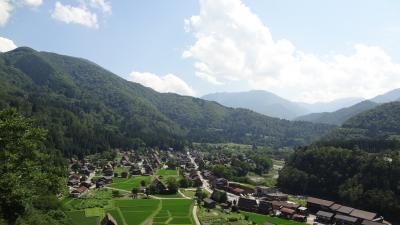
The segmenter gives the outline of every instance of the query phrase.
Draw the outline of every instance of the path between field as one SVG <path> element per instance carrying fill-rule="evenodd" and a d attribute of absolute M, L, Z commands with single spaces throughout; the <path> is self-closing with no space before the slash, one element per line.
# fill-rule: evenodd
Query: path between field
<path fill-rule="evenodd" d="M 152 195 L 149 196 L 155 199 L 164 200 L 178 200 L 187 199 L 183 197 L 179 198 L 168 198 L 160 197 Z"/>
<path fill-rule="evenodd" d="M 194 220 L 196 224 L 197 225 L 201 225 L 201 224 L 198 218 L 197 214 L 197 210 L 198 206 L 196 205 L 194 205 L 192 212 Z"/>
<path fill-rule="evenodd" d="M 131 192 L 126 190 L 114 188 L 105 186 L 104 188 L 106 188 L 112 190 L 116 190 L 129 193 Z"/>
<path fill-rule="evenodd" d="M 178 193 L 182 195 L 183 197 L 187 199 L 191 199 L 191 198 L 185 195 L 178 189 Z"/>

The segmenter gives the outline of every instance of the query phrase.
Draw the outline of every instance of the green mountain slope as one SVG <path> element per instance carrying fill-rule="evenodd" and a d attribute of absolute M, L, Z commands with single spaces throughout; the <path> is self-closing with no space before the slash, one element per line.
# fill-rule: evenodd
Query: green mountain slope
<path fill-rule="evenodd" d="M 334 112 L 314 113 L 302 116 L 296 118 L 296 120 L 301 121 L 306 121 L 318 123 L 324 123 L 329 124 L 340 125 L 344 123 L 345 121 L 361 112 L 371 109 L 375 107 L 380 104 L 370 101 L 366 100 L 366 101 L 361 102 L 349 107 L 338 110 Z"/>
<path fill-rule="evenodd" d="M 185 141 L 192 141 L 252 143 L 281 147 L 307 144 L 328 132 L 334 126 L 301 122 L 292 122 L 269 117 L 248 110 L 227 108 L 214 102 L 205 101 L 201 99 L 173 94 L 161 94 L 139 84 L 127 81 L 91 62 L 83 59 L 59 55 L 54 53 L 38 52 L 28 48 L 20 48 L 0 55 L 0 108 L 15 107 L 24 114 L 36 118 L 40 124 L 49 129 L 49 145 L 62 150 L 67 154 L 83 154 L 96 151 L 111 147 L 133 147 L 145 143 L 151 146 L 172 146 L 180 149 Z"/>

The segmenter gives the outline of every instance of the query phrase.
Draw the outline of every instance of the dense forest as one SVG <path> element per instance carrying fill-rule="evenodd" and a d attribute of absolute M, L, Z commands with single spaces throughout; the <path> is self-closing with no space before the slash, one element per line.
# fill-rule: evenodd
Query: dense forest
<path fill-rule="evenodd" d="M 39 225 L 50 224 L 54 225 L 71 224 L 69 220 L 62 210 L 60 201 L 56 198 L 56 194 L 63 193 L 65 187 L 65 177 L 67 173 L 67 168 L 64 159 L 58 152 L 53 149 L 46 148 L 44 142 L 47 135 L 47 131 L 38 127 L 33 121 L 23 117 L 14 110 L 6 110 L 0 112 L 0 224 L 31 225 Z"/>
<path fill-rule="evenodd" d="M 116 147 L 130 148 L 145 144 L 151 146 L 171 146 L 177 149 L 182 148 L 188 142 L 192 141 L 203 142 L 233 142 L 271 146 L 276 147 L 304 145 L 316 140 L 320 136 L 328 133 L 334 126 L 304 122 L 293 122 L 264 116 L 248 110 L 227 108 L 215 103 L 196 98 L 171 94 L 161 94 L 139 84 L 127 81 L 117 76 L 95 64 L 84 59 L 75 58 L 46 52 L 38 52 L 29 48 L 23 47 L 9 52 L 0 54 L 0 109 L 9 108 L 15 108 L 21 113 L 26 116 L 35 118 L 39 124 L 49 130 L 47 145 L 60 150 L 66 155 L 82 155 Z"/>
<path fill-rule="evenodd" d="M 378 212 L 389 219 L 400 222 L 400 165 L 400 145 L 396 135 L 399 131 L 400 117 L 400 102 L 395 102 L 382 105 L 357 115 L 346 121 L 342 127 L 334 131 L 322 140 L 310 146 L 297 149 L 280 173 L 278 184 L 281 189 L 292 193 L 314 195 L 338 201 L 359 208 Z"/>

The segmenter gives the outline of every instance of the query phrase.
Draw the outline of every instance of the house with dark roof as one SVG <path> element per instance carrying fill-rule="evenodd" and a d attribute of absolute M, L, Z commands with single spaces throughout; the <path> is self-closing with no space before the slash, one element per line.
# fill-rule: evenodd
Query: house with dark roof
<path fill-rule="evenodd" d="M 71 196 L 76 198 L 80 197 L 88 191 L 88 188 L 84 186 L 80 186 L 80 187 L 73 190 L 70 194 Z"/>
<path fill-rule="evenodd" d="M 107 213 L 103 219 L 102 220 L 100 224 L 101 225 L 118 225 L 117 221 L 114 219 L 110 213 Z"/>
<path fill-rule="evenodd" d="M 363 220 L 361 224 L 362 225 L 387 225 L 387 224 L 380 222 L 375 221 Z"/>
<path fill-rule="evenodd" d="M 205 209 L 206 208 L 210 208 L 208 209 L 215 208 L 216 204 L 217 203 L 213 200 L 209 198 L 204 198 L 206 199 L 203 199 Z"/>
<path fill-rule="evenodd" d="M 156 189 L 158 193 L 165 193 L 167 191 L 167 187 L 158 179 L 160 178 L 157 178 L 153 180 L 152 184 Z"/>
<path fill-rule="evenodd" d="M 351 213 L 354 209 L 354 208 L 346 206 L 342 206 L 336 210 L 336 213 L 339 214 L 350 215 Z"/>
<path fill-rule="evenodd" d="M 375 219 L 376 217 L 377 219 L 377 214 L 372 212 L 364 211 L 365 210 L 354 209 L 350 214 L 350 216 L 355 217 L 361 220 L 369 220 L 371 221 Z"/>
<path fill-rule="evenodd" d="M 322 223 L 326 223 L 328 224 L 332 223 L 332 222 L 334 215 L 334 214 L 329 212 L 323 211 L 319 211 L 315 214 L 316 218 L 315 221 Z"/>
<path fill-rule="evenodd" d="M 270 201 L 287 201 L 288 199 L 288 195 L 283 193 L 277 192 L 273 193 L 269 193 L 265 194 L 265 198 Z"/>
<path fill-rule="evenodd" d="M 278 211 L 280 211 L 280 216 L 288 219 L 291 219 L 296 212 L 295 210 L 283 207 L 284 208 L 282 208 Z"/>
<path fill-rule="evenodd" d="M 258 207 L 257 201 L 254 199 L 252 199 L 240 197 L 238 203 L 238 207 L 240 210 L 252 212 L 256 212 Z"/>
<path fill-rule="evenodd" d="M 336 214 L 334 217 L 334 221 L 336 225 L 353 225 L 357 223 L 358 219 L 354 217 L 349 216 L 341 214 Z"/>
<path fill-rule="evenodd" d="M 332 210 L 330 208 L 333 204 L 334 206 L 334 202 L 322 199 L 312 197 L 308 197 L 307 200 L 307 208 L 308 208 L 310 212 L 315 213 L 319 211 L 324 211 L 328 212 Z"/>
<path fill-rule="evenodd" d="M 272 207 L 272 202 L 268 201 L 261 201 L 263 200 L 259 201 L 258 212 L 258 213 L 262 214 L 266 214 L 265 215 L 270 213 L 271 212 L 273 208 Z"/>

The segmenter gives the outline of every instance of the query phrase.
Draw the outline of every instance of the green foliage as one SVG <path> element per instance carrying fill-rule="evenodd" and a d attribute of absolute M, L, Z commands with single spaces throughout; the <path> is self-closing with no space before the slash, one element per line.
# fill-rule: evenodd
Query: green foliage
<path fill-rule="evenodd" d="M 167 187 L 170 193 L 177 193 L 179 186 L 176 178 L 174 177 L 168 177 L 167 180 Z"/>
<path fill-rule="evenodd" d="M 227 193 L 224 191 L 215 189 L 212 194 L 211 197 L 211 198 L 217 202 L 221 203 L 225 203 L 228 199 L 227 197 Z"/>
<path fill-rule="evenodd" d="M 55 195 L 62 192 L 64 185 L 63 177 L 65 177 L 66 169 L 64 165 L 64 161 L 59 159 L 59 156 L 49 153 L 45 148 L 43 142 L 45 141 L 46 131 L 35 126 L 33 122 L 23 117 L 14 110 L 0 111 L 0 207 L 1 217 L 11 222 L 26 215 L 35 203 L 39 208 L 56 207 L 56 200 L 52 199 L 54 204 L 52 207 L 50 201 L 48 205 L 42 205 L 44 199 L 48 198 L 48 195 Z"/>
<path fill-rule="evenodd" d="M 303 149 L 298 149 L 280 172 L 278 180 L 278 186 L 284 191 L 296 194 L 304 194 L 323 197 L 329 199 L 336 200 L 345 204 L 372 211 L 376 211 L 390 219 L 400 219 L 396 213 L 400 210 L 400 189 L 398 188 L 400 177 L 400 154 L 399 150 L 376 154 L 372 154 L 356 149 L 352 150 L 332 147 L 316 146 L 311 146 Z"/>
<path fill-rule="evenodd" d="M 274 146 L 294 146 L 309 143 L 330 130 L 333 126 L 300 122 L 294 122 L 272 118 L 255 113 L 249 110 L 227 108 L 216 103 L 190 97 L 173 94 L 162 94 L 135 83 L 129 82 L 86 60 L 42 52 L 38 52 L 28 48 L 18 48 L 0 56 L 0 108 L 16 107 L 20 113 L 36 118 L 42 126 L 49 130 L 47 144 L 57 149 L 62 150 L 64 154 L 81 156 L 113 148 L 137 148 L 144 145 L 163 147 L 173 147 L 177 150 L 182 150 L 187 141 L 210 142 L 233 142 Z"/>

